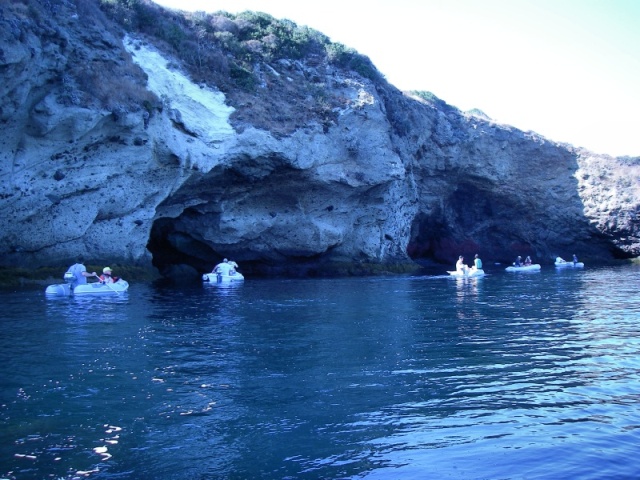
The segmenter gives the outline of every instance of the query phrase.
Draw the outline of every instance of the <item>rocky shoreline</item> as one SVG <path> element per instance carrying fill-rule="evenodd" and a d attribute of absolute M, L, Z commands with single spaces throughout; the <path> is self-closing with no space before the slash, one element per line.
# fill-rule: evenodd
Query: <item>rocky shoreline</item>
<path fill-rule="evenodd" d="M 332 63 L 328 57 L 312 55 L 297 60 L 257 58 L 253 75 L 260 80 L 251 90 L 220 92 L 218 86 L 195 82 L 185 63 L 163 44 L 137 32 L 124 30 L 98 11 L 96 2 L 63 2 L 51 13 L 41 3 L 24 1 L 4 6 L 0 26 L 3 135 L 0 141 L 0 209 L 0 265 L 28 269 L 66 264 L 78 255 L 156 271 L 163 275 L 205 271 L 225 257 L 234 258 L 249 275 L 348 274 L 394 271 L 425 263 L 452 264 L 460 253 L 508 262 L 517 255 L 529 255 L 544 263 L 575 252 L 582 258 L 604 262 L 640 256 L 640 159 L 597 154 L 456 109 L 440 100 L 399 91 L 381 77 Z M 298 110 L 326 98 L 327 111 L 290 116 Z M 108 85 L 130 99 L 118 98 L 101 90 Z"/>

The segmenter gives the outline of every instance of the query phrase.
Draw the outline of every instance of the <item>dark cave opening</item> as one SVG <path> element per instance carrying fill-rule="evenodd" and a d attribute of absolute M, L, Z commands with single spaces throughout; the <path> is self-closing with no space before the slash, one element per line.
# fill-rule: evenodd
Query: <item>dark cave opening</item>
<path fill-rule="evenodd" d="M 218 263 L 222 260 L 222 256 L 209 246 L 176 228 L 176 220 L 172 218 L 162 218 L 155 221 L 151 230 L 147 248 L 152 256 L 152 265 L 164 276 L 170 276 L 175 274 L 176 270 L 182 270 L 200 272 L 208 272 Z"/>
<path fill-rule="evenodd" d="M 431 266 L 429 265 L 444 263 L 444 259 L 439 258 L 440 244 L 441 240 L 448 235 L 445 225 L 441 222 L 433 220 L 430 216 L 423 214 L 419 214 L 413 221 L 411 228 L 410 240 L 407 246 L 407 253 L 410 258 L 421 266 Z"/>
<path fill-rule="evenodd" d="M 475 253 L 495 255 L 494 248 L 505 240 L 497 240 L 505 236 L 505 232 L 501 232 L 500 224 L 495 222 L 496 212 L 502 215 L 509 211 L 509 206 L 502 199 L 483 188 L 471 183 L 461 183 L 436 207 L 431 209 L 430 213 L 419 213 L 414 219 L 411 227 L 410 240 L 407 247 L 407 253 L 412 260 L 423 266 L 450 264 L 455 263 L 460 255 L 471 259 Z"/>

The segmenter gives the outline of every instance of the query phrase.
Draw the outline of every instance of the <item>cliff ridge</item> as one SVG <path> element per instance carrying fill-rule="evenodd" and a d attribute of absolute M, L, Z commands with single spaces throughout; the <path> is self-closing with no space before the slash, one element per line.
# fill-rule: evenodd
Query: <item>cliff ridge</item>
<path fill-rule="evenodd" d="M 386 82 L 367 60 L 351 52 L 347 62 L 318 52 L 334 48 L 315 33 L 310 37 L 314 46 L 306 55 L 287 57 L 263 53 L 269 40 L 242 40 L 262 52 L 250 58 L 251 71 L 209 51 L 211 65 L 229 74 L 215 85 L 202 73 L 167 44 L 143 29 L 125 28 L 116 20 L 127 12 L 92 1 L 24 1 L 3 5 L 0 15 L 1 122 L 4 128 L 0 151 L 1 265 L 26 267 L 60 265 L 82 254 L 92 261 L 157 267 L 161 272 L 207 271 L 224 256 L 238 261 L 245 273 L 301 275 L 406 271 L 417 265 L 454 262 L 458 255 L 479 253 L 489 261 L 510 262 L 517 255 L 531 255 L 541 263 L 575 253 L 594 262 L 639 256 L 640 160 L 599 155 L 494 122 L 486 116 L 462 112 L 437 99 L 400 91 Z M 195 20 L 214 41 L 230 43 L 266 16 L 239 17 L 203 14 Z M 187 28 L 189 22 L 174 11 L 166 16 Z M 146 5 L 152 11 L 164 16 L 157 6 Z"/>

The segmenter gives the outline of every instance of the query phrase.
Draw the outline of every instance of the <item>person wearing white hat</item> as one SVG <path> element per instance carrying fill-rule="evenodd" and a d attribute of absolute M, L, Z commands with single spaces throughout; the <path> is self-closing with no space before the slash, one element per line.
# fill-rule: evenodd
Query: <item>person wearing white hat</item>
<path fill-rule="evenodd" d="M 117 277 L 113 277 L 112 274 L 112 269 L 109 267 L 104 267 L 103 269 L 103 273 L 99 278 L 102 284 L 103 283 L 113 283 L 117 281 Z"/>

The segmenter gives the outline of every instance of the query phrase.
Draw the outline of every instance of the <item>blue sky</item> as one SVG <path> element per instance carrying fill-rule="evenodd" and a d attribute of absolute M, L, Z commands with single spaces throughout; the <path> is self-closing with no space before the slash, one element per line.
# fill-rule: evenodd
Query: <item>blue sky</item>
<path fill-rule="evenodd" d="M 640 156 L 640 0 L 325 0 L 321 2 L 288 0 L 153 0 L 159 4 L 179 10 L 215 12 L 221 10 L 233 13 L 249 10 L 265 12 L 313 28 L 369 57 L 390 83 L 404 90 L 426 90 L 462 110 L 478 108 L 495 120 L 525 130 L 532 130 L 552 140 L 584 147 L 597 153 Z"/>

